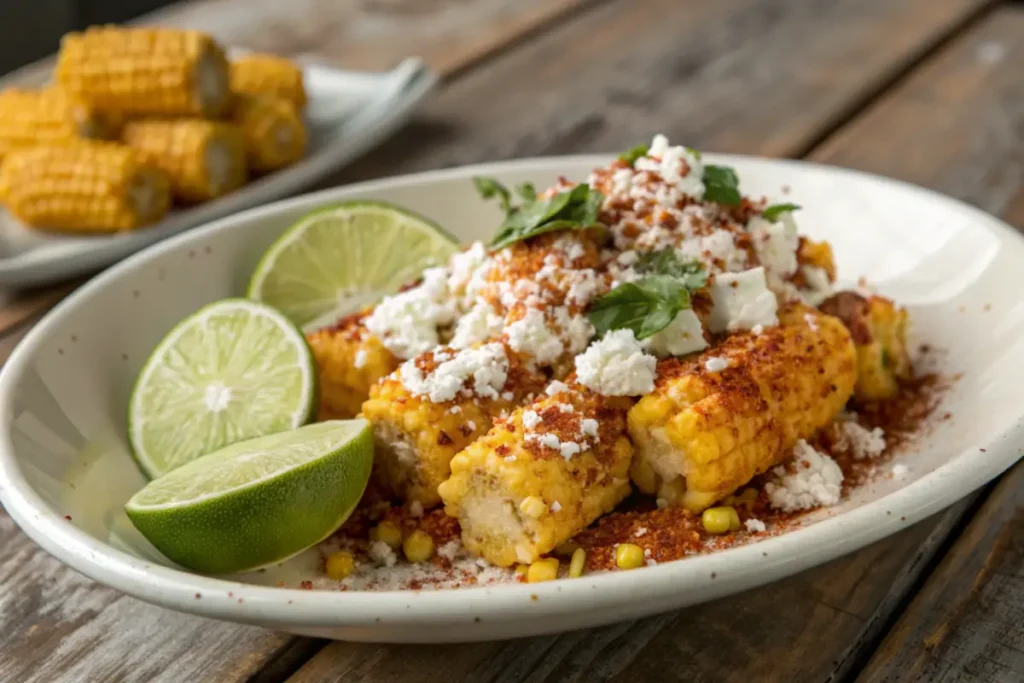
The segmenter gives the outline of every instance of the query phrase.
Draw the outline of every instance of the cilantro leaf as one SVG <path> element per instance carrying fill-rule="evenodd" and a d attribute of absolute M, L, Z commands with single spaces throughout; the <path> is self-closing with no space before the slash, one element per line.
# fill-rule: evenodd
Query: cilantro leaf
<path fill-rule="evenodd" d="M 699 150 L 689 147 L 684 147 L 696 160 L 700 161 L 702 158 L 702 154 Z"/>
<path fill-rule="evenodd" d="M 587 316 L 599 335 L 615 329 L 631 329 L 638 340 L 648 338 L 668 326 L 680 311 L 689 308 L 691 304 L 690 291 L 679 279 L 666 275 L 655 275 L 620 285 L 594 302 Z"/>
<path fill-rule="evenodd" d="M 737 175 L 731 167 L 709 165 L 704 167 L 703 180 L 705 187 L 704 199 L 710 201 L 729 206 L 738 206 L 741 202 L 741 195 L 738 187 L 739 183 Z"/>
<path fill-rule="evenodd" d="M 767 206 L 762 212 L 762 217 L 766 220 L 773 222 L 777 220 L 782 214 L 798 210 L 802 208 L 798 205 L 790 203 L 783 203 Z"/>
<path fill-rule="evenodd" d="M 525 200 L 530 201 L 535 201 L 537 197 L 537 193 L 535 187 L 532 183 L 527 182 L 519 185 L 515 188 L 516 193 Z"/>
<path fill-rule="evenodd" d="M 592 189 L 586 184 L 581 184 L 547 199 L 524 199 L 523 203 L 516 207 L 508 207 L 506 218 L 490 245 L 495 249 L 500 249 L 513 243 L 553 231 L 568 229 L 582 229 L 595 225 L 598 221 L 598 217 L 604 198 L 600 192 Z"/>
<path fill-rule="evenodd" d="M 707 274 L 703 264 L 696 260 L 682 258 L 674 248 L 666 248 L 641 254 L 634 268 L 640 274 L 667 275 L 675 278 L 691 291 L 702 288 L 706 284 Z"/>
<path fill-rule="evenodd" d="M 638 145 L 619 155 L 618 160 L 626 162 L 629 166 L 633 166 L 638 159 L 647 155 L 649 151 L 649 145 Z"/>
<path fill-rule="evenodd" d="M 485 199 L 489 199 L 498 197 L 502 210 L 508 213 L 511 209 L 511 193 L 504 185 L 495 179 L 488 177 L 477 176 L 472 179 L 480 196 Z"/>

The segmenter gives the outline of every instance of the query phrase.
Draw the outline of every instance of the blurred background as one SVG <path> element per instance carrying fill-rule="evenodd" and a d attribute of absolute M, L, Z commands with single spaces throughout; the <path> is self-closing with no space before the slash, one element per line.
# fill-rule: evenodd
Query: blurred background
<path fill-rule="evenodd" d="M 0 0 L 0 73 L 6 72 L 55 52 L 61 36 L 66 32 L 81 29 L 92 24 L 124 21 L 160 7 L 170 4 L 170 0 Z"/>

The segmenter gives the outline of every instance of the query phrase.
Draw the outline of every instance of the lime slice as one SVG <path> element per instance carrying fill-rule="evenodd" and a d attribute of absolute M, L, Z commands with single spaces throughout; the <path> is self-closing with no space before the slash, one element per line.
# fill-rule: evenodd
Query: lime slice
<path fill-rule="evenodd" d="M 248 297 L 271 305 L 286 314 L 295 324 L 311 328 L 331 323 L 343 316 L 355 312 L 416 279 L 425 267 L 445 263 L 458 248 L 457 240 L 431 221 L 393 205 L 381 202 L 351 201 L 309 214 L 288 229 L 265 253 L 249 284 Z"/>
<path fill-rule="evenodd" d="M 295 430 L 239 442 L 198 459 L 151 482 L 128 501 L 124 509 L 135 527 L 169 559 L 191 570 L 213 574 L 236 573 L 281 561 L 328 537 L 348 518 L 360 499 L 368 481 L 373 458 L 372 434 L 366 419 L 316 423 Z"/>
<path fill-rule="evenodd" d="M 268 306 L 242 299 L 226 299 L 205 307 L 178 324 L 158 345 L 140 374 L 130 400 L 128 422 L 130 447 L 146 475 L 154 478 L 237 441 L 293 429 L 309 421 L 316 405 L 316 375 L 312 355 L 302 333 L 284 316 Z"/>

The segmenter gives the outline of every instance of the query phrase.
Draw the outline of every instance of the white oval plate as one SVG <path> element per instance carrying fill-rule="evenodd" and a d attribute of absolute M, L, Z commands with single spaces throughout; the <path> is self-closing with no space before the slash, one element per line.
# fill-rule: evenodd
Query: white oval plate
<path fill-rule="evenodd" d="M 233 213 L 293 194 L 376 146 L 404 124 L 436 82 L 436 78 L 418 58 L 409 58 L 387 73 L 351 72 L 313 64 L 303 65 L 309 101 L 304 113 L 310 135 L 307 155 L 296 164 L 258 179 L 223 197 L 192 208 L 174 210 L 163 220 L 151 226 L 125 233 L 81 236 L 40 231 L 26 226 L 5 211 L 0 211 L 0 285 L 23 288 L 66 279 L 77 275 L 94 272 L 169 236 Z M 6 81 L 25 85 L 17 73 L 0 80 L 0 88 Z"/>
<path fill-rule="evenodd" d="M 326 191 L 251 210 L 155 245 L 94 279 L 61 304 L 29 333 L 0 374 L 0 499 L 21 527 L 49 552 L 86 575 L 139 598 L 174 609 L 308 635 L 359 641 L 428 642 L 479 640 L 531 635 L 594 626 L 678 608 L 764 584 L 842 555 L 906 527 L 943 508 L 1004 471 L 1020 457 L 1024 403 L 1024 309 L 1018 292 L 1024 240 L 1008 226 L 973 208 L 922 189 L 878 177 L 804 163 L 709 155 L 717 162 L 736 166 L 745 192 L 781 199 L 783 185 L 792 189 L 786 198 L 807 207 L 798 215 L 803 232 L 832 241 L 841 273 L 850 281 L 862 274 L 910 309 L 916 339 L 946 350 L 943 371 L 962 374 L 938 410 L 953 415 L 897 460 L 910 468 L 900 480 L 887 477 L 857 490 L 838 507 L 809 516 L 805 527 L 743 547 L 648 568 L 545 583 L 442 591 L 368 593 L 307 591 L 272 587 L 282 577 L 291 585 L 309 569 L 308 554 L 266 573 L 228 579 L 199 576 L 175 568 L 147 546 L 126 520 L 120 506 L 144 483 L 124 444 L 126 401 L 137 372 L 155 344 L 181 317 L 214 300 L 240 293 L 260 254 L 289 223 L 308 211 L 345 198 L 373 198 L 393 201 L 433 218 L 465 240 L 487 238 L 499 219 L 497 206 L 479 200 L 469 180 L 475 174 L 493 175 L 511 184 L 528 180 L 544 186 L 560 175 L 581 179 L 606 157 L 573 157 L 509 162 L 421 174 Z"/>

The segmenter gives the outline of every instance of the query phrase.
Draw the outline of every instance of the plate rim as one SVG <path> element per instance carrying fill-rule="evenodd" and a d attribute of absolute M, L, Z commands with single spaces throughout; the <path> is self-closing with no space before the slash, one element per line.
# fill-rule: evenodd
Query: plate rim
<path fill-rule="evenodd" d="M 678 608 L 759 586 L 846 554 L 907 527 L 956 502 L 1011 467 L 1022 456 L 1015 444 L 1024 441 L 1024 412 L 980 447 L 987 449 L 984 459 L 970 458 L 971 449 L 960 452 L 948 462 L 891 493 L 853 509 L 770 538 L 718 552 L 645 568 L 641 573 L 609 572 L 566 581 L 430 591 L 316 591 L 253 585 L 225 578 L 204 576 L 156 564 L 124 552 L 86 533 L 51 509 L 21 474 L 11 437 L 12 393 L 29 367 L 37 348 L 66 314 L 151 259 L 264 216 L 329 202 L 335 195 L 462 178 L 484 173 L 545 172 L 569 165 L 596 166 L 607 162 L 614 154 L 541 157 L 484 163 L 396 176 L 331 188 L 248 209 L 153 243 L 91 279 L 45 315 L 17 346 L 0 374 L 0 502 L 23 531 L 52 556 L 90 578 L 136 598 L 171 609 L 238 622 L 288 627 L 367 627 L 358 640 L 386 642 L 444 642 L 474 638 L 394 639 L 381 633 L 391 628 L 474 624 L 474 618 L 490 615 L 506 622 L 561 617 L 600 609 L 600 615 L 587 621 L 591 626 L 620 620 L 619 611 L 657 599 L 662 609 L 643 611 L 649 614 Z M 1024 248 L 1024 236 L 1003 221 L 961 201 L 906 182 L 856 170 L 803 161 L 708 153 L 709 159 L 725 163 L 811 169 L 840 178 L 851 176 L 879 182 L 955 208 L 981 227 Z M 955 488 L 941 486 L 944 496 L 928 492 L 951 478 L 959 482 Z M 684 599 L 672 594 L 681 582 L 691 582 Z M 905 515 L 887 515 L 885 508 L 897 503 Z M 772 553 L 767 570 L 763 566 L 766 552 Z M 491 637 L 483 630 L 478 639 Z"/>

